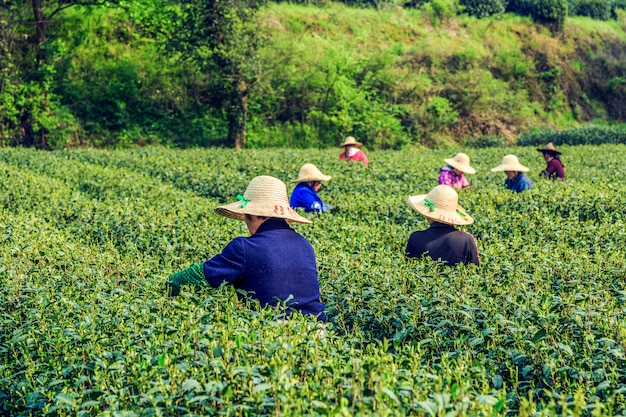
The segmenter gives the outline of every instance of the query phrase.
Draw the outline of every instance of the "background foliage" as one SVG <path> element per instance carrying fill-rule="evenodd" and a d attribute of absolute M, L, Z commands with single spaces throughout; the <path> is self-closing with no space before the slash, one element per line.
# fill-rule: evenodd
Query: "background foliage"
<path fill-rule="evenodd" d="M 477 221 L 466 228 L 477 240 L 483 265 L 450 269 L 429 261 L 408 261 L 402 256 L 409 234 L 427 225 L 406 203 L 407 196 L 427 192 L 435 185 L 439 168 L 456 150 L 370 152 L 371 167 L 339 163 L 337 151 L 192 149 L 177 151 L 161 147 L 101 151 L 88 149 L 50 152 L 7 148 L 0 150 L 0 177 L 5 185 L 0 195 L 0 349 L 0 413 L 12 415 L 351 415 L 625 415 L 626 323 L 624 183 L 606 180 L 607 171 L 619 178 L 625 175 L 626 145 L 560 145 L 568 180 L 552 182 L 538 177 L 545 163 L 534 147 L 466 149 L 478 174 L 468 177 L 474 188 L 461 192 L 460 203 Z M 232 287 L 194 291 L 187 287 L 180 298 L 166 300 L 160 288 L 170 273 L 213 256 L 233 237 L 248 234 L 243 223 L 215 216 L 213 206 L 234 201 L 254 175 L 271 174 L 289 183 L 306 160 L 334 177 L 321 191 L 322 199 L 340 209 L 331 215 L 309 215 L 314 224 L 293 226 L 310 240 L 316 251 L 323 298 L 330 320 L 323 332 L 302 316 L 286 322 L 277 321 L 273 309 L 251 310 L 239 302 Z M 506 153 L 515 153 L 528 167 L 536 189 L 516 195 L 503 188 L 504 174 L 489 172 Z"/>
<path fill-rule="evenodd" d="M 500 3 L 436 0 L 401 6 L 384 2 L 352 4 L 330 3 L 305 4 L 250 2 L 249 13 L 236 14 L 239 2 L 221 2 L 223 9 L 208 7 L 196 10 L 184 0 L 105 1 L 105 6 L 72 6 L 54 14 L 55 8 L 75 3 L 41 0 L 47 24 L 45 41 L 35 46 L 35 26 L 30 2 L 0 1 L 0 144 L 56 149 L 83 145 L 123 147 L 148 144 L 184 146 L 233 146 L 233 125 L 245 121 L 247 147 L 332 147 L 350 133 L 373 149 L 401 149 L 412 145 L 437 146 L 491 136 L 510 144 L 521 134 L 537 128 L 562 129 L 590 123 L 619 124 L 626 120 L 625 46 L 623 2 L 514 1 L 503 11 Z M 220 19 L 220 14 L 234 18 L 227 23 L 211 25 Z M 208 32 L 182 30 L 194 28 L 212 29 Z"/>
<path fill-rule="evenodd" d="M 626 129 L 622 128 L 607 126 L 585 126 L 577 128 L 558 131 L 552 131 L 539 129 L 528 132 L 519 137 L 518 144 L 524 146 L 539 146 L 551 142 L 556 145 L 566 144 L 571 145 L 578 145 L 619 144 L 626 144 Z"/>

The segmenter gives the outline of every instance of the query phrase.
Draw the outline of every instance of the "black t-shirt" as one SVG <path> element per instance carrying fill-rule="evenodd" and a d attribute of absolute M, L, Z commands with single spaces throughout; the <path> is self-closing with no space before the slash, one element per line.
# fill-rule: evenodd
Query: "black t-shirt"
<path fill-rule="evenodd" d="M 421 231 L 416 231 L 411 234 L 406 248 L 406 256 L 412 258 L 420 258 L 425 254 L 436 260 L 440 260 L 452 266 L 462 263 L 464 264 L 473 263 L 479 266 L 479 260 L 478 249 L 474 237 L 469 233 L 455 229 L 454 226 L 437 222 L 433 222 L 428 229 Z"/>

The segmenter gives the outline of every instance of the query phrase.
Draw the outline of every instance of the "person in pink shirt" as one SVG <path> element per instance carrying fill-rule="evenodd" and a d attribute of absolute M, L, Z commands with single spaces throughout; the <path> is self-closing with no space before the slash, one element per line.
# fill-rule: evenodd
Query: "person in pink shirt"
<path fill-rule="evenodd" d="M 443 159 L 448 164 L 442 168 L 439 175 L 438 180 L 438 185 L 448 185 L 457 190 L 460 190 L 466 188 L 470 188 L 470 185 L 464 175 L 465 173 L 470 174 L 475 174 L 475 169 L 470 166 L 470 157 L 464 153 L 458 153 L 454 158 Z"/>
<path fill-rule="evenodd" d="M 340 160 L 349 160 L 361 162 L 366 166 L 368 166 L 369 162 L 367 157 L 363 151 L 359 149 L 362 145 L 362 143 L 356 141 L 356 139 L 352 136 L 348 136 L 340 146 L 344 147 L 344 151 L 340 155 Z"/>

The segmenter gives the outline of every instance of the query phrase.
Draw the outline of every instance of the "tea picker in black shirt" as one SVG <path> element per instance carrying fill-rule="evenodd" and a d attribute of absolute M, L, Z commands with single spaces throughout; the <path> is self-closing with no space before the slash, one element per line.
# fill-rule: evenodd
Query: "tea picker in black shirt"
<path fill-rule="evenodd" d="M 460 263 L 465 264 L 471 263 L 479 265 L 479 256 L 476 242 L 472 234 L 455 229 L 455 225 L 468 225 L 473 223 L 473 219 L 458 203 L 458 194 L 453 188 L 447 185 L 438 185 L 425 195 L 409 196 L 408 201 L 409 205 L 426 218 L 430 225 L 429 229 L 413 232 L 410 236 L 405 253 L 408 258 L 421 258 L 426 255 L 433 259 L 442 261 L 448 265 L 454 266 Z"/>

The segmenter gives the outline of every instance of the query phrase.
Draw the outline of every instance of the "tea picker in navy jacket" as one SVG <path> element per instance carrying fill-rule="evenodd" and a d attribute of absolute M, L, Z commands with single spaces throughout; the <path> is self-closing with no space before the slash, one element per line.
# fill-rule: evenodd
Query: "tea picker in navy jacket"
<path fill-rule="evenodd" d="M 479 258 L 478 249 L 474 237 L 469 233 L 456 229 L 454 225 L 468 225 L 473 223 L 473 219 L 458 203 L 458 194 L 453 188 L 447 185 L 438 185 L 425 195 L 409 196 L 408 201 L 409 205 L 426 218 L 430 226 L 427 230 L 413 232 L 410 236 L 405 253 L 408 258 L 421 258 L 426 255 L 435 260 L 439 260 L 450 266 L 473 263 L 479 266 Z"/>
<path fill-rule="evenodd" d="M 324 306 L 321 302 L 318 275 L 314 250 L 309 242 L 289 226 L 288 222 L 303 223 L 312 223 L 290 207 L 285 184 L 276 178 L 268 176 L 260 176 L 252 179 L 243 195 L 237 195 L 239 201 L 215 208 L 216 214 L 233 219 L 245 221 L 251 235 L 247 237 L 237 237 L 227 244 L 223 251 L 206 262 L 194 265 L 171 276 L 167 285 L 170 295 L 178 295 L 182 285 L 189 284 L 201 286 L 208 284 L 213 287 L 217 287 L 224 283 L 229 283 L 242 290 L 250 297 L 259 300 L 261 306 L 276 305 L 282 301 L 289 307 L 284 313 L 289 316 L 291 308 L 307 315 L 316 316 L 318 320 L 325 321 Z"/>

